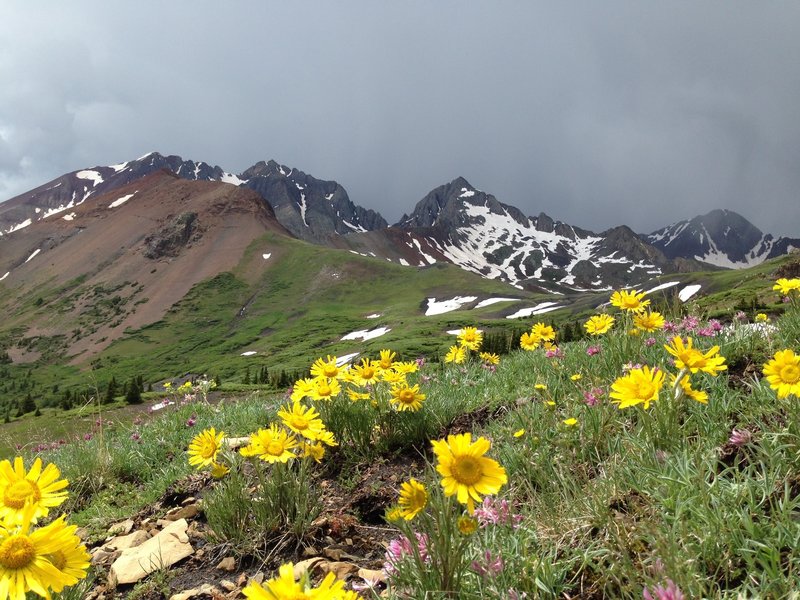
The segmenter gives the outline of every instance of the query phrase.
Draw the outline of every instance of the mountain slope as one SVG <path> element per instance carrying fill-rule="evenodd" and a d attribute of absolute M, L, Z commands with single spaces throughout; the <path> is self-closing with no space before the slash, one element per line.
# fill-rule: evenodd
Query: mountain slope
<path fill-rule="evenodd" d="M 659 249 L 668 257 L 673 258 L 677 257 L 690 258 L 724 268 L 742 268 L 759 264 L 765 260 L 789 253 L 794 248 L 800 248 L 800 239 L 780 237 L 776 239 L 770 234 L 765 234 L 739 214 L 729 210 L 717 209 L 703 215 L 679 222 L 642 236 L 645 241 Z"/>
<path fill-rule="evenodd" d="M 337 182 L 319 180 L 298 170 L 280 165 L 274 161 L 257 163 L 239 175 L 229 173 L 216 166 L 152 152 L 135 160 L 110 166 L 95 167 L 66 174 L 32 190 L 0 204 L 0 236 L 26 227 L 33 223 L 72 209 L 90 198 L 111 192 L 159 170 L 166 169 L 187 180 L 223 182 L 256 190 L 273 209 L 279 221 L 296 237 L 317 243 L 323 243 L 330 236 L 385 227 L 387 223 L 377 212 L 354 205 L 343 188 Z"/>

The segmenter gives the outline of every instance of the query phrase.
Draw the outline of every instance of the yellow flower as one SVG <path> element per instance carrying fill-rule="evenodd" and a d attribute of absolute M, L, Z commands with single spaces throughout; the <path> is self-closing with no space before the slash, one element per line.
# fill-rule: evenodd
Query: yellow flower
<path fill-rule="evenodd" d="M 766 377 L 772 389 L 776 390 L 778 398 L 784 398 L 790 395 L 797 397 L 800 396 L 800 355 L 796 355 L 791 349 L 779 350 L 774 354 L 773 359 L 763 366 L 763 373 Z"/>
<path fill-rule="evenodd" d="M 487 364 L 492 365 L 498 365 L 500 361 L 500 357 L 496 353 L 482 352 L 479 355 L 482 360 Z"/>
<path fill-rule="evenodd" d="M 329 379 L 321 377 L 314 380 L 314 388 L 311 393 L 311 398 L 314 400 L 320 400 L 327 401 L 337 397 L 341 392 L 341 385 L 337 379 Z"/>
<path fill-rule="evenodd" d="M 38 456 L 34 461 L 30 469 L 26 474 L 23 457 L 15 457 L 13 468 L 9 460 L 3 460 L 0 464 L 0 520 L 10 523 L 19 523 L 23 517 L 23 510 L 28 506 L 33 506 L 32 521 L 36 522 L 38 518 L 46 516 L 50 509 L 63 503 L 66 499 L 68 494 L 64 489 L 68 486 L 68 480 L 60 478 L 60 470 L 52 463 L 42 469 L 42 460 Z"/>
<path fill-rule="evenodd" d="M 379 363 L 376 361 L 372 361 L 367 358 L 363 358 L 360 364 L 356 365 L 351 369 L 353 377 L 355 383 L 362 386 L 378 384 L 380 373 Z"/>
<path fill-rule="evenodd" d="M 481 331 L 474 327 L 465 327 L 458 333 L 458 338 L 460 345 L 468 348 L 474 351 L 478 351 L 482 343 L 483 335 Z"/>
<path fill-rule="evenodd" d="M 346 391 L 349 399 L 354 402 L 361 400 L 366 400 L 370 398 L 370 394 L 367 392 L 359 392 L 351 388 L 347 388 Z"/>
<path fill-rule="evenodd" d="M 316 440 L 321 432 L 326 428 L 320 417 L 318 411 L 312 407 L 306 407 L 298 402 L 294 402 L 291 407 L 285 407 L 278 411 L 277 415 L 288 429 L 310 440 Z"/>
<path fill-rule="evenodd" d="M 573 426 L 577 425 L 578 421 L 576 418 L 568 418 L 564 420 L 563 419 L 563 423 L 568 426 Z"/>
<path fill-rule="evenodd" d="M 791 279 L 783 278 L 778 279 L 773 287 L 773 290 L 779 290 L 781 294 L 785 296 L 789 296 L 793 292 L 800 292 L 800 278 L 793 278 Z"/>
<path fill-rule="evenodd" d="M 240 449 L 240 454 L 246 457 L 256 456 L 266 462 L 273 463 L 280 462 L 285 463 L 296 456 L 292 451 L 297 445 L 296 438 L 272 423 L 268 429 L 260 429 L 255 433 L 250 435 L 250 441 L 248 445 Z"/>
<path fill-rule="evenodd" d="M 466 515 L 462 515 L 457 521 L 457 525 L 459 532 L 465 535 L 470 535 L 474 533 L 477 529 L 478 525 L 478 520 L 474 517 Z"/>
<path fill-rule="evenodd" d="M 84 578 L 89 565 L 88 555 L 74 532 L 76 527 L 67 525 L 63 516 L 42 527 L 30 532 L 29 528 L 33 512 L 32 506 L 26 513 L 19 527 L 0 527 L 0 597 L 15 600 L 25 600 L 28 590 L 44 597 L 50 597 L 49 590 L 58 592 Z"/>
<path fill-rule="evenodd" d="M 755 315 L 755 322 L 760 323 L 765 323 L 769 321 L 769 317 L 764 313 L 759 313 Z"/>
<path fill-rule="evenodd" d="M 626 375 L 617 379 L 612 385 L 610 396 L 614 401 L 619 403 L 620 409 L 643 403 L 646 410 L 650 403 L 658 399 L 659 392 L 663 385 L 665 373 L 657 368 L 651 371 L 649 367 L 645 366 L 640 369 L 633 369 Z"/>
<path fill-rule="evenodd" d="M 406 383 L 406 374 L 396 371 L 393 367 L 393 369 L 381 371 L 381 379 L 385 382 L 391 385 L 395 384 Z"/>
<path fill-rule="evenodd" d="M 311 444 L 305 442 L 301 442 L 301 449 L 303 458 L 310 457 L 314 459 L 317 463 L 320 463 L 325 453 L 325 449 L 322 443 L 318 442 Z"/>
<path fill-rule="evenodd" d="M 519 429 L 513 433 L 513 435 L 515 438 L 519 438 L 523 436 L 525 433 L 525 429 L 523 428 L 524 429 Z"/>
<path fill-rule="evenodd" d="M 385 519 L 390 522 L 398 521 L 403 518 L 401 509 L 397 505 L 387 510 L 385 515 Z"/>
<path fill-rule="evenodd" d="M 466 358 L 466 352 L 464 346 L 454 346 L 456 345 L 450 347 L 450 348 L 444 359 L 446 363 L 454 363 L 459 364 L 464 362 Z"/>
<path fill-rule="evenodd" d="M 536 322 L 532 327 L 531 331 L 531 335 L 540 340 L 545 342 L 549 341 L 553 341 L 555 338 L 555 333 L 554 329 L 550 326 L 540 322 Z"/>
<path fill-rule="evenodd" d="M 582 379 L 582 375 L 578 373 L 571 375 L 570 379 L 573 381 L 578 381 Z"/>
<path fill-rule="evenodd" d="M 349 592 L 345 593 L 343 581 L 337 579 L 333 572 L 329 572 L 317 588 L 310 587 L 304 576 L 300 582 L 295 581 L 294 574 L 294 567 L 292 563 L 285 563 L 279 569 L 279 575 L 261 584 L 256 581 L 251 581 L 242 591 L 242 595 L 251 600 L 338 600 L 349 597 Z"/>
<path fill-rule="evenodd" d="M 419 392 L 419 385 L 416 384 L 410 388 L 407 384 L 395 385 L 391 390 L 392 398 L 390 402 L 396 407 L 398 411 L 416 411 L 420 409 L 422 405 L 422 401 L 426 399 L 426 395 Z"/>
<path fill-rule="evenodd" d="M 335 446 L 339 446 L 335 439 L 333 432 L 326 430 L 321 432 L 318 438 L 318 441 L 332 447 Z"/>
<path fill-rule="evenodd" d="M 665 321 L 664 317 L 658 312 L 642 312 L 635 315 L 633 320 L 636 327 L 642 330 L 651 332 L 662 329 L 664 327 Z"/>
<path fill-rule="evenodd" d="M 226 475 L 230 470 L 227 466 L 221 463 L 214 462 L 211 466 L 211 474 L 212 478 L 216 479 L 220 479 Z"/>
<path fill-rule="evenodd" d="M 475 502 L 481 502 L 481 495 L 496 494 L 507 481 L 506 471 L 495 460 L 482 456 L 491 448 L 491 443 L 483 436 L 472 442 L 471 433 L 467 433 L 447 436 L 447 440 L 432 441 L 433 449 L 437 459 L 436 470 L 442 477 L 441 484 L 446 496 L 456 495 L 458 502 L 466 505 L 470 514 L 474 512 Z"/>
<path fill-rule="evenodd" d="M 216 461 L 217 455 L 222 446 L 223 441 L 225 434 L 221 431 L 217 434 L 214 427 L 212 427 L 203 431 L 193 438 L 188 447 L 189 460 L 189 464 L 199 469 L 205 467 L 209 467 Z"/>
<path fill-rule="evenodd" d="M 316 386 L 313 378 L 305 378 L 304 379 L 300 379 L 295 382 L 292 388 L 292 392 L 290 398 L 293 402 L 302 400 L 307 397 L 311 397 Z"/>
<path fill-rule="evenodd" d="M 328 355 L 325 360 L 319 358 L 312 364 L 311 371 L 312 378 L 321 378 L 334 379 L 338 378 L 342 375 L 343 369 L 337 366 L 337 357 L 335 356 Z"/>
<path fill-rule="evenodd" d="M 610 301 L 612 305 L 622 310 L 633 312 L 641 312 L 650 304 L 650 300 L 644 300 L 645 292 L 621 290 L 613 292 Z"/>
<path fill-rule="evenodd" d="M 612 327 L 615 321 L 613 316 L 605 314 L 599 314 L 591 317 L 584 323 L 584 327 L 590 335 L 596 336 L 607 333 Z"/>
<path fill-rule="evenodd" d="M 716 376 L 719 371 L 728 369 L 724 364 L 725 358 L 718 355 L 719 350 L 719 346 L 715 346 L 705 353 L 692 347 L 692 339 L 688 337 L 686 346 L 678 335 L 672 338 L 672 345 L 665 345 L 664 348 L 675 357 L 675 364 L 678 369 L 688 369 L 693 373 L 700 371 Z"/>
<path fill-rule="evenodd" d="M 378 361 L 378 365 L 380 369 L 385 370 L 392 368 L 394 359 L 396 358 L 396 353 L 388 349 L 383 349 L 379 351 L 380 358 Z"/>
<path fill-rule="evenodd" d="M 394 363 L 392 367 L 394 371 L 400 374 L 408 374 L 412 373 L 417 372 L 419 368 L 416 361 L 405 361 L 401 362 L 399 361 Z"/>
<path fill-rule="evenodd" d="M 705 391 L 693 389 L 690 379 L 688 375 L 684 375 L 680 380 L 679 384 L 685 396 L 700 403 L 707 404 L 708 400 L 708 395 Z M 672 375 L 672 385 L 675 385 L 676 376 Z"/>
<path fill-rule="evenodd" d="M 412 477 L 408 482 L 404 482 L 401 486 L 398 503 L 398 507 L 400 510 L 400 516 L 406 520 L 411 520 L 424 509 L 428 501 L 428 495 L 424 485 Z"/>
<path fill-rule="evenodd" d="M 548 388 L 546 384 L 538 383 L 534 385 L 534 389 L 541 390 L 547 390 Z"/>
<path fill-rule="evenodd" d="M 520 342 L 520 347 L 524 350 L 529 351 L 533 351 L 538 347 L 541 342 L 540 338 L 530 333 L 526 332 L 521 335 Z"/>

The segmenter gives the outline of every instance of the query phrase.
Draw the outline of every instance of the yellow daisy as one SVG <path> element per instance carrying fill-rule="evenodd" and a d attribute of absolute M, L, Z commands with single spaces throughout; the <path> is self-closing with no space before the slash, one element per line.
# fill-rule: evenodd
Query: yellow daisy
<path fill-rule="evenodd" d="M 453 345 L 455 346 L 451 346 L 448 352 L 445 357 L 444 361 L 447 363 L 454 363 L 459 364 L 464 362 L 466 358 L 466 352 L 465 347 L 461 346 L 457 346 Z"/>
<path fill-rule="evenodd" d="M 379 353 L 378 367 L 383 370 L 387 370 L 392 368 L 394 360 L 396 359 L 396 353 L 388 349 L 382 349 Z"/>
<path fill-rule="evenodd" d="M 479 355 L 484 362 L 489 365 L 498 365 L 500 361 L 500 357 L 495 353 L 485 352 L 481 352 Z"/>
<path fill-rule="evenodd" d="M 630 291 L 626 290 L 622 290 L 613 292 L 610 301 L 612 305 L 622 310 L 630 312 L 641 312 L 650 304 L 650 300 L 645 300 L 644 297 L 646 294 L 637 290 Z"/>
<path fill-rule="evenodd" d="M 399 515 L 406 520 L 411 520 L 424 509 L 428 501 L 428 495 L 424 485 L 412 477 L 410 480 L 401 484 L 398 503 L 398 507 L 400 510 Z"/>
<path fill-rule="evenodd" d="M 311 371 L 312 378 L 317 378 L 322 377 L 330 379 L 335 379 L 340 377 L 343 371 L 341 367 L 337 366 L 337 357 L 329 355 L 325 359 L 319 358 L 312 364 Z"/>
<path fill-rule="evenodd" d="M 293 450 L 298 445 L 295 437 L 289 434 L 273 423 L 268 429 L 260 429 L 255 433 L 250 435 L 250 441 L 248 445 L 240 449 L 240 454 L 246 457 L 256 456 L 266 462 L 273 463 L 280 462 L 285 463 L 295 457 Z"/>
<path fill-rule="evenodd" d="M 496 494 L 507 481 L 507 476 L 503 467 L 494 460 L 483 456 L 491 448 L 491 443 L 483 436 L 472 442 L 471 432 L 449 436 L 445 440 L 432 441 L 433 449 L 437 459 L 436 470 L 442 477 L 441 484 L 446 496 L 456 495 L 458 502 L 466 505 L 470 515 L 474 512 L 475 502 L 480 502 L 483 495 Z"/>
<path fill-rule="evenodd" d="M 19 523 L 26 505 L 33 507 L 32 521 L 36 522 L 39 518 L 47 515 L 50 509 L 63 503 L 66 499 L 68 494 L 64 489 L 68 486 L 68 480 L 60 478 L 60 470 L 52 463 L 42 469 L 42 460 L 38 456 L 34 461 L 30 469 L 26 474 L 23 457 L 15 457 L 13 467 L 9 460 L 3 460 L 0 464 L 0 520 L 12 523 Z"/>
<path fill-rule="evenodd" d="M 772 389 L 776 391 L 778 398 L 784 398 L 790 395 L 796 396 L 800 396 L 800 355 L 796 355 L 791 349 L 779 350 L 768 363 L 763 366 L 763 373 L 766 377 Z"/>
<path fill-rule="evenodd" d="M 719 355 L 719 346 L 714 346 L 705 353 L 697 349 L 692 347 L 692 339 L 688 338 L 685 345 L 679 335 L 672 338 L 672 344 L 663 346 L 667 351 L 675 357 L 675 365 L 680 369 L 688 369 L 693 373 L 700 371 L 716 376 L 720 371 L 728 369 L 724 364 L 725 358 Z"/>
<path fill-rule="evenodd" d="M 419 384 L 409 387 L 406 383 L 392 387 L 391 391 L 392 397 L 390 403 L 396 407 L 398 411 L 416 411 L 420 409 L 422 405 L 422 401 L 426 399 L 426 395 L 419 392 Z"/>
<path fill-rule="evenodd" d="M 626 375 L 617 379 L 611 386 L 612 390 L 609 395 L 618 404 L 620 409 L 643 403 L 645 409 L 649 408 L 650 403 L 656 400 L 663 385 L 665 375 L 663 371 L 654 368 L 651 372 L 649 367 L 645 366 L 639 369 L 633 369 Z"/>
<path fill-rule="evenodd" d="M 643 311 L 635 315 L 633 319 L 634 325 L 639 329 L 650 332 L 662 329 L 665 323 L 665 320 L 662 314 L 658 312 L 647 312 Z"/>
<path fill-rule="evenodd" d="M 539 345 L 541 343 L 541 339 L 539 337 L 527 332 L 526 332 L 521 335 L 520 342 L 520 347 L 524 350 L 528 351 L 532 351 L 536 349 Z"/>
<path fill-rule="evenodd" d="M 288 429 L 310 440 L 316 440 L 320 432 L 324 430 L 325 426 L 321 419 L 318 411 L 312 407 L 306 407 L 298 402 L 294 402 L 291 407 L 285 407 L 278 411 L 277 415 Z"/>
<path fill-rule="evenodd" d="M 793 292 L 800 292 L 800 278 L 793 278 L 791 279 L 785 278 L 778 279 L 772 289 L 780 292 L 783 296 L 789 296 Z"/>
<path fill-rule="evenodd" d="M 471 516 L 466 515 L 462 515 L 457 521 L 457 527 L 460 533 L 464 535 L 471 535 L 477 530 L 478 526 L 478 520 Z"/>
<path fill-rule="evenodd" d="M 548 341 L 552 342 L 555 338 L 555 333 L 554 328 L 550 326 L 540 322 L 538 322 L 533 325 L 531 329 L 531 333 L 536 339 L 547 342 Z"/>
<path fill-rule="evenodd" d="M 333 572 L 329 572 L 317 588 L 309 587 L 305 575 L 300 582 L 296 581 L 294 575 L 294 567 L 292 563 L 285 563 L 279 569 L 279 575 L 261 584 L 256 581 L 251 581 L 242 591 L 242 595 L 251 600 L 338 600 L 344 596 L 344 582 L 337 579 Z"/>
<path fill-rule="evenodd" d="M 680 380 L 679 384 L 685 396 L 700 403 L 707 404 L 708 402 L 708 395 L 705 391 L 697 390 L 692 387 L 690 379 L 688 375 L 684 375 Z M 676 376 L 672 375 L 672 384 L 674 388 Z"/>
<path fill-rule="evenodd" d="M 307 397 L 311 397 L 315 387 L 314 379 L 310 378 L 303 378 L 305 379 L 300 379 L 295 382 L 292 388 L 292 392 L 290 398 L 293 402 L 302 400 Z"/>
<path fill-rule="evenodd" d="M 465 327 L 458 333 L 458 340 L 460 345 L 475 351 L 479 351 L 483 338 L 483 333 L 474 327 Z"/>
<path fill-rule="evenodd" d="M 337 379 L 329 379 L 322 377 L 314 380 L 315 387 L 311 393 L 311 398 L 314 400 L 329 401 L 338 396 L 341 392 L 341 386 Z"/>
<path fill-rule="evenodd" d="M 361 363 L 353 366 L 351 370 L 353 377 L 355 383 L 362 386 L 370 385 L 374 385 L 379 382 L 381 373 L 378 362 L 363 358 Z"/>
<path fill-rule="evenodd" d="M 613 316 L 606 314 L 600 314 L 591 316 L 584 324 L 584 327 L 589 335 L 596 336 L 607 333 L 612 327 L 615 321 Z"/>

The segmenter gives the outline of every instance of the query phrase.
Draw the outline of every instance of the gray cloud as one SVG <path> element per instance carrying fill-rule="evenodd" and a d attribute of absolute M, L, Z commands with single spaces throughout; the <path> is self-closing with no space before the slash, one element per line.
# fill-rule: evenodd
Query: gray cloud
<path fill-rule="evenodd" d="M 800 210 L 796 209 L 800 175 L 800 72 L 795 65 L 800 49 L 800 4 L 683 2 L 655 4 L 630 1 L 554 3 L 522 2 L 463 3 L 450 0 L 389 3 L 359 1 L 287 3 L 244 1 L 221 4 L 180 2 L 114 5 L 77 0 L 69 3 L 10 4 L 0 28 L 0 199 L 5 199 L 73 169 L 128 160 L 152 150 L 210 162 L 236 173 L 268 157 L 345 185 L 355 203 L 378 210 L 393 222 L 432 188 L 462 174 L 475 186 L 533 215 L 543 211 L 557 219 L 598 231 L 622 223 L 643 232 L 720 207 L 736 210 L 767 232 L 800 237 Z"/>

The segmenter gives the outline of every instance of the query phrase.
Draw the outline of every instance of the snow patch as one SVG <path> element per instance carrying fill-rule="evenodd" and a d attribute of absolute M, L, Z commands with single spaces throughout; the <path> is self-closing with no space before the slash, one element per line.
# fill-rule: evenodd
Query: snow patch
<path fill-rule="evenodd" d="M 22 229 L 30 225 L 31 225 L 32 221 L 30 218 L 22 222 L 9 229 L 6 233 L 11 233 Z"/>
<path fill-rule="evenodd" d="M 129 162 L 126 162 L 117 164 L 113 165 L 109 165 L 111 166 L 108 168 L 112 168 L 117 173 L 123 170 L 127 167 L 128 163 Z"/>
<path fill-rule="evenodd" d="M 476 296 L 458 296 L 449 300 L 437 302 L 435 298 L 428 298 L 428 306 L 424 316 L 431 316 L 445 313 L 460 309 L 462 305 L 467 304 L 476 300 Z"/>
<path fill-rule="evenodd" d="M 342 341 L 347 340 L 352 340 L 361 339 L 364 341 L 379 337 L 391 331 L 391 329 L 386 327 L 382 327 L 372 330 L 367 330 L 355 331 L 347 334 L 341 338 Z"/>
<path fill-rule="evenodd" d="M 467 188 L 462 188 L 461 191 L 462 193 L 458 196 L 462 198 L 467 197 L 471 197 L 475 195 L 475 191 Z"/>
<path fill-rule="evenodd" d="M 67 221 L 72 221 L 76 215 L 77 214 L 73 212 L 63 216 L 62 219 L 63 219 Z"/>
<path fill-rule="evenodd" d="M 271 257 L 271 253 L 265 253 L 263 254 L 262 255 L 263 259 L 266 260 L 270 258 Z"/>
<path fill-rule="evenodd" d="M 701 289 L 701 285 L 697 284 L 693 284 L 685 287 L 679 291 L 678 295 L 681 302 L 685 302 L 695 294 Z"/>
<path fill-rule="evenodd" d="M 342 221 L 346 226 L 355 231 L 360 232 L 365 232 L 367 231 L 364 227 L 355 225 L 343 219 L 342 220 Z"/>
<path fill-rule="evenodd" d="M 404 266 L 410 266 L 410 264 L 403 258 L 399 258 L 399 263 Z"/>
<path fill-rule="evenodd" d="M 136 191 L 135 192 L 122 197 L 114 201 L 110 204 L 108 206 L 109 209 L 115 208 L 122 205 L 135 195 Z"/>
<path fill-rule="evenodd" d="M 371 319 L 379 318 L 383 315 L 379 313 L 375 313 L 373 314 L 368 315 L 364 318 Z"/>
<path fill-rule="evenodd" d="M 348 354 L 337 358 L 336 363 L 336 367 L 340 367 L 349 362 L 360 354 L 360 352 L 356 352 L 354 353 Z"/>
<path fill-rule="evenodd" d="M 302 221 L 306 227 L 310 227 L 309 226 L 306 220 L 306 210 L 307 206 L 306 205 L 305 194 L 301 193 L 301 200 L 298 205 L 300 209 Z M 284 172 L 281 170 L 282 174 Z"/>
<path fill-rule="evenodd" d="M 249 356 L 256 355 L 257 353 L 257 351 L 246 351 L 241 353 L 241 356 Z"/>
<path fill-rule="evenodd" d="M 26 259 L 25 263 L 29 262 L 31 260 L 41 252 L 41 249 L 37 249 Z"/>
<path fill-rule="evenodd" d="M 6 278 L 7 278 L 10 273 L 11 272 L 6 272 L 1 278 L 0 276 L 0 281 L 2 281 Z"/>
<path fill-rule="evenodd" d="M 553 302 L 544 302 L 532 307 L 522 309 L 506 317 L 508 319 L 513 319 L 531 316 L 553 311 L 563 307 Z"/>
<path fill-rule="evenodd" d="M 645 294 L 649 294 L 653 292 L 672 287 L 681 283 L 678 281 L 673 281 L 658 285 L 644 292 Z"/>
<path fill-rule="evenodd" d="M 246 180 L 242 180 L 236 175 L 229 173 L 223 173 L 220 182 L 232 184 L 238 186 L 242 185 L 242 184 L 246 183 Z"/>
<path fill-rule="evenodd" d="M 496 298 L 491 298 L 481 301 L 473 308 L 477 309 L 492 305 L 500 302 L 504 302 L 519 301 L 519 299 L 513 298 L 505 298 L 500 297 Z"/>
<path fill-rule="evenodd" d="M 149 410 L 152 412 L 160 410 L 167 407 L 175 404 L 176 403 L 174 401 L 166 400 L 163 401 L 158 403 L 151 406 Z"/>
<path fill-rule="evenodd" d="M 84 170 L 76 173 L 76 177 L 80 179 L 91 180 L 93 183 L 93 187 L 96 187 L 98 184 L 103 182 L 103 178 L 99 172 L 92 170 Z"/>

